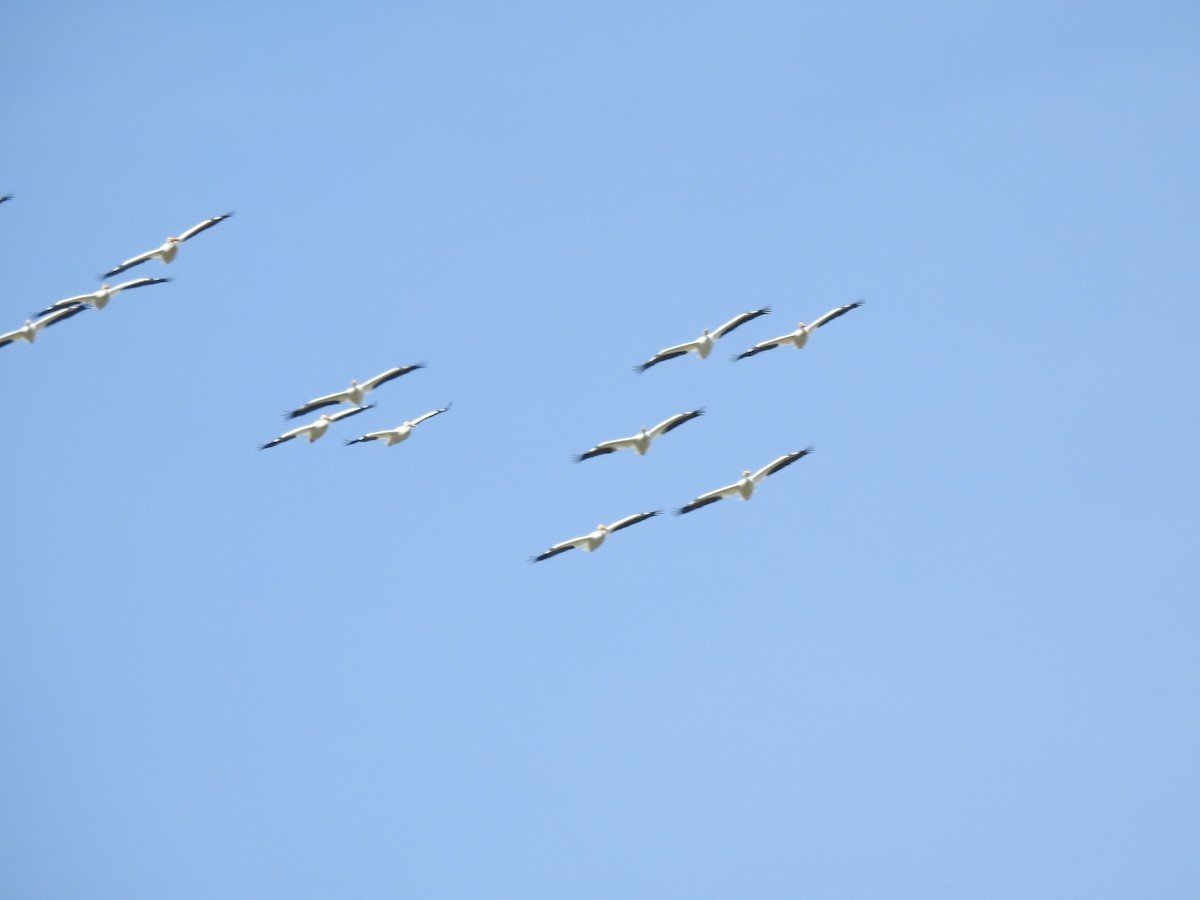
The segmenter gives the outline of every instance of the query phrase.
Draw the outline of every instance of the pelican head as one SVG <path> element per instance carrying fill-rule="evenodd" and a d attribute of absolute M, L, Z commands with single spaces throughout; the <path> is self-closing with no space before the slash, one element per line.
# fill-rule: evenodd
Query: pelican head
<path fill-rule="evenodd" d="M 326 414 L 321 414 L 320 419 L 325 421 L 327 422 L 331 421 L 331 417 L 330 416 Z"/>
<path fill-rule="evenodd" d="M 597 531 L 608 532 L 608 526 L 602 523 L 597 525 Z"/>
<path fill-rule="evenodd" d="M 110 286 L 109 284 L 105 283 L 103 284 L 102 284 L 100 289 L 101 291 L 105 291 L 109 290 Z"/>
<path fill-rule="evenodd" d="M 745 470 L 741 473 L 743 477 L 748 477 L 752 474 L 750 470 Z"/>
<path fill-rule="evenodd" d="M 180 243 L 180 238 L 178 237 L 170 236 L 165 240 L 169 243 Z"/>
<path fill-rule="evenodd" d="M 405 427 L 410 428 L 414 427 L 414 423 L 410 422 L 411 421 L 407 421 L 402 424 L 402 427 Z"/>

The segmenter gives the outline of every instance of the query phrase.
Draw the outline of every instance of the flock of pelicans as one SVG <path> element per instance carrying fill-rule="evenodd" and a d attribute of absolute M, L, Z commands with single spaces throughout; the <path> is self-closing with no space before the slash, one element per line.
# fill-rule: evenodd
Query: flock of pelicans
<path fill-rule="evenodd" d="M 756 471 L 744 470 L 740 479 L 733 483 L 702 494 L 677 510 L 677 514 L 686 514 L 727 498 L 750 499 L 758 485 L 770 476 L 813 452 L 811 447 L 778 457 Z M 706 329 L 694 340 L 662 349 L 634 370 L 639 373 L 668 360 L 694 353 L 701 359 L 708 358 L 717 341 L 735 329 L 771 311 L 769 307 L 740 314 L 712 331 Z M 642 428 L 637 435 L 603 442 L 575 457 L 577 462 L 629 448 L 641 455 L 647 453 L 652 441 L 704 413 L 701 408 L 673 415 L 650 429 Z M 661 510 L 633 514 L 609 524 L 599 524 L 591 533 L 554 544 L 530 561 L 541 561 L 573 549 L 591 552 L 601 546 L 608 535 L 661 514 Z M 810 323 L 799 322 L 796 331 L 758 343 L 733 358 L 735 362 L 784 345 L 802 349 L 814 331 L 836 318 L 862 305 L 864 301 L 857 301 L 832 310 Z"/>
<path fill-rule="evenodd" d="M 344 404 L 350 407 L 292 429 L 259 446 L 265 450 L 302 436 L 310 443 L 323 436 L 331 424 L 373 408 L 376 404 L 364 404 L 367 395 L 382 385 L 425 366 L 419 363 L 392 368 L 360 383 L 352 379 L 348 388 L 313 399 L 284 414 L 291 420 L 323 408 Z M 105 283 L 96 291 L 62 299 L 34 314 L 19 328 L 0 335 L 0 347 L 22 340 L 32 344 L 43 329 L 74 316 L 90 308 L 103 309 L 113 297 L 124 291 L 164 283 L 171 279 L 144 277 L 113 285 Z M 770 476 L 813 452 L 812 447 L 782 455 L 756 471 L 745 470 L 736 482 L 702 494 L 676 511 L 683 515 L 728 498 L 750 499 L 758 485 Z M 703 360 L 711 354 L 716 342 L 744 324 L 771 312 L 769 307 L 740 314 L 712 331 L 705 329 L 697 339 L 662 349 L 634 370 L 639 373 L 668 360 L 694 353 Z M 704 413 L 701 408 L 673 415 L 650 429 L 642 428 L 636 435 L 601 442 L 574 458 L 577 462 L 628 449 L 644 456 L 653 441 Z M 598 549 L 610 534 L 662 514 L 660 510 L 636 513 L 608 524 L 600 524 L 590 533 L 554 544 L 530 561 L 541 561 L 576 548 L 588 552 Z M 816 329 L 862 305 L 864 301 L 857 301 L 831 310 L 810 323 L 800 322 L 793 332 L 760 342 L 732 358 L 737 361 L 786 345 L 802 349 Z M 207 219 L 177 236 L 168 237 L 161 246 L 126 260 L 100 276 L 105 280 L 155 258 L 168 265 L 176 256 L 181 244 L 230 217 L 230 213 Z M 387 447 L 405 441 L 418 424 L 449 410 L 449 404 L 391 429 L 367 433 L 343 442 L 348 445 L 381 440 Z M 12 199 L 11 194 L 0 196 L 0 204 Z"/>

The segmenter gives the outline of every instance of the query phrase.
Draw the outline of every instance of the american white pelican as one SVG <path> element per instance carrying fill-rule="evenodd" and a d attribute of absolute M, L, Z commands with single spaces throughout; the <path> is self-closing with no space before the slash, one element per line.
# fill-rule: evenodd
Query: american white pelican
<path fill-rule="evenodd" d="M 122 291 L 155 284 L 170 282 L 170 278 L 142 278 L 125 282 L 116 286 L 102 285 L 100 289 L 92 293 L 65 298 L 52 304 L 48 307 L 35 315 L 39 316 L 47 314 L 57 309 L 78 305 L 91 305 L 98 309 L 105 308 L 113 296 Z"/>
<path fill-rule="evenodd" d="M 160 247 L 134 257 L 124 262 L 105 273 L 101 278 L 109 278 L 130 268 L 158 257 L 165 264 L 170 263 L 175 257 L 181 243 L 210 228 L 233 215 L 233 212 L 208 219 L 187 230 L 177 237 L 168 237 Z"/>
<path fill-rule="evenodd" d="M 322 415 L 316 420 L 306 425 L 291 430 L 265 444 L 261 445 L 259 449 L 268 449 L 299 436 L 307 436 L 308 442 L 312 443 L 324 435 L 329 425 L 334 422 L 357 414 L 374 407 L 373 403 L 369 405 L 341 411 L 332 415 Z"/>
<path fill-rule="evenodd" d="M 652 440 L 703 414 L 703 408 L 674 415 L 648 430 L 644 427 L 635 436 L 602 442 L 589 450 L 575 457 L 576 462 L 624 449 L 634 449 L 640 455 L 644 455 L 649 448 Z"/>
<path fill-rule="evenodd" d="M 592 552 L 602 545 L 607 535 L 661 514 L 661 510 L 635 514 L 619 520 L 609 525 L 600 524 L 589 534 L 558 543 L 531 560 L 531 562 L 541 561 L 572 549 L 578 548 L 588 552 Z"/>
<path fill-rule="evenodd" d="M 809 335 L 819 328 L 836 318 L 848 312 L 861 306 L 866 301 L 858 301 L 832 310 L 808 324 L 799 321 L 797 329 L 789 334 L 758 343 L 746 351 L 734 357 L 735 361 L 755 355 L 785 344 L 790 344 L 798 349 L 802 349 L 808 341 Z"/>
<path fill-rule="evenodd" d="M 701 495 L 677 511 L 678 514 L 685 514 L 728 497 L 739 496 L 741 500 L 747 500 L 751 498 L 757 485 L 766 478 L 814 451 L 812 447 L 782 456 L 752 474 L 749 470 L 743 471 L 742 478 L 735 483 Z"/>
<path fill-rule="evenodd" d="M 355 439 L 343 441 L 346 446 L 362 442 L 377 440 L 382 440 L 389 446 L 402 442 L 408 438 L 415 426 L 432 417 L 445 412 L 451 407 L 447 406 L 424 414 L 393 429 L 368 433 Z"/>
<path fill-rule="evenodd" d="M 770 313 L 770 307 L 740 314 L 711 332 L 705 329 L 699 338 L 690 342 L 665 348 L 639 366 L 635 367 L 635 371 L 640 373 L 661 362 L 693 352 L 703 359 L 711 353 L 715 340 L 719 339 L 736 328 L 758 317 Z"/>
<path fill-rule="evenodd" d="M 36 320 L 28 319 L 22 327 L 4 334 L 0 334 L 0 348 L 18 340 L 23 340 L 29 343 L 33 343 L 42 329 L 61 321 L 87 309 L 87 307 L 81 305 L 59 310 Z"/>
<path fill-rule="evenodd" d="M 297 408 L 284 414 L 287 418 L 292 419 L 324 407 L 344 403 L 360 407 L 367 394 L 384 383 L 402 376 L 417 369 L 424 368 L 426 363 L 419 363 L 390 369 L 361 383 L 351 379 L 350 387 L 342 391 L 316 398 Z"/>

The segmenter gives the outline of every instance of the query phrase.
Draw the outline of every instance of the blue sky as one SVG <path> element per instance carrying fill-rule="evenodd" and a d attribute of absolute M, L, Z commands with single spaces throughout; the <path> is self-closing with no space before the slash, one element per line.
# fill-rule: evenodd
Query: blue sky
<path fill-rule="evenodd" d="M 1194 897 L 1200 887 L 1196 596 L 1197 183 L 1200 13 L 1185 3 L 860 4 L 381 4 L 27 5 L 9 14 L 0 74 L 7 100 L 1 158 L 0 331 L 55 300 L 95 288 L 97 274 L 214 214 L 237 214 L 184 246 L 170 266 L 151 262 L 129 273 L 171 277 L 0 351 L 6 485 L 0 625 L 0 895 L 26 898 L 621 897 Z M 377 408 L 334 426 L 320 442 L 255 449 L 288 428 L 279 412 L 399 364 L 429 365 L 377 391 Z M 817 452 L 771 478 L 749 503 L 725 501 L 680 518 L 669 511 L 783 454 L 812 444 Z M 722 340 L 713 355 L 630 372 L 654 352 L 762 305 L 774 310 Z M 698 406 L 707 411 L 650 450 L 572 463 L 586 448 Z M 867 304 L 821 330 L 808 346 L 730 363 L 731 354 L 859 297 Z M 604 522 L 653 508 L 669 513 L 616 534 L 599 550 L 528 564 L 528 557 Z M 454 403 L 397 448 L 341 441 Z"/>

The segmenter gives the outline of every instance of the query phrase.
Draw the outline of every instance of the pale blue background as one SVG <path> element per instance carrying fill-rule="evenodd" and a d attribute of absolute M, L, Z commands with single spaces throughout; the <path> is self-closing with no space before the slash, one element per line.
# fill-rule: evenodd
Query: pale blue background
<path fill-rule="evenodd" d="M 1197 701 L 1197 462 L 1200 14 L 1193 3 L 918 3 L 96 4 L 21 3 L 4 15 L 0 194 L 0 331 L 50 302 L 95 287 L 97 273 L 216 213 L 237 215 L 185 245 L 171 267 L 154 262 L 130 273 L 174 277 L 0 351 L 4 503 L 0 616 L 0 896 L 16 898 L 1194 898 L 1200 895 L 1200 705 Z M 769 480 L 755 499 L 652 520 L 615 535 L 599 552 L 526 563 L 551 544 L 639 510 L 671 508 L 809 443 L 818 452 Z M 286 428 L 279 411 L 387 368 L 423 359 L 430 367 L 380 389 L 378 405 L 315 443 L 254 449 Z M 629 370 L 657 350 L 764 304 L 776 312 L 733 333 L 709 360 L 677 359 L 637 377 Z M 573 465 L 571 455 L 696 405 L 709 410 L 638 457 L 625 453 Z M 869 303 L 822 330 L 809 346 L 730 364 L 729 355 L 861 296 Z M 398 448 L 340 442 L 453 402 Z"/>

